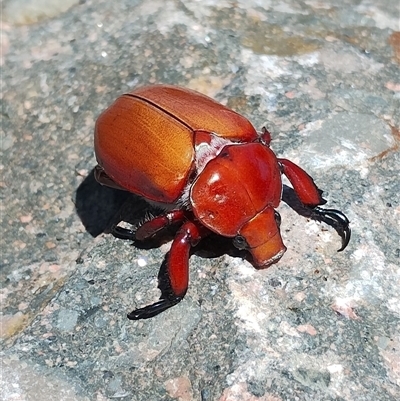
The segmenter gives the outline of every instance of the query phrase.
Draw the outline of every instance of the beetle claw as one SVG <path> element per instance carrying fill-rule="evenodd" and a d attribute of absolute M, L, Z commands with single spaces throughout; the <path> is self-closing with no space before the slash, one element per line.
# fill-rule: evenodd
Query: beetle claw
<path fill-rule="evenodd" d="M 313 210 L 313 217 L 318 220 L 322 221 L 331 226 L 335 229 L 340 236 L 342 240 L 342 245 L 338 252 L 343 251 L 347 246 L 350 240 L 351 236 L 351 230 L 349 226 L 350 222 L 346 216 L 340 211 L 335 209 L 324 209 L 316 206 Z"/>
<path fill-rule="evenodd" d="M 166 310 L 175 305 L 181 301 L 183 297 L 175 297 L 171 298 L 165 298 L 161 299 L 153 304 L 147 306 L 133 311 L 127 315 L 128 319 L 132 320 L 136 320 L 145 319 L 151 318 Z"/>
<path fill-rule="evenodd" d="M 118 239 L 129 240 L 135 241 L 136 237 L 136 231 L 127 229 L 119 226 L 118 225 L 114 225 L 110 230 L 112 235 Z"/>

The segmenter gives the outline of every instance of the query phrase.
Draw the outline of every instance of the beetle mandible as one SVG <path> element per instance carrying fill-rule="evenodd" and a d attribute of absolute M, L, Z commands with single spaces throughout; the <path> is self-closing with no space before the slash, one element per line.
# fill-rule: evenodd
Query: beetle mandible
<path fill-rule="evenodd" d="M 150 318 L 180 302 L 186 293 L 189 280 L 189 263 L 190 249 L 211 233 L 231 238 L 235 247 L 250 251 L 253 265 L 261 270 L 278 261 L 286 250 L 280 234 L 280 216 L 276 211 L 282 196 L 282 173 L 287 177 L 302 204 L 323 221 L 334 223 L 342 239 L 341 251 L 348 245 L 351 233 L 347 217 L 339 210 L 319 208 L 326 202 L 311 177 L 301 168 L 287 159 L 277 158 L 269 146 L 271 139 L 269 132 L 265 128 L 259 133 L 246 118 L 204 95 L 191 90 L 169 85 L 155 85 L 140 88 L 121 96 L 98 117 L 95 128 L 94 145 L 98 165 L 95 169 L 95 177 L 101 184 L 132 192 L 161 207 L 165 213 L 147 220 L 133 232 L 117 226 L 113 228 L 113 235 L 138 241 L 149 239 L 171 224 L 180 224 L 166 259 L 165 273 L 158 284 L 162 294 L 158 302 L 133 311 L 127 317 L 133 320 Z"/>

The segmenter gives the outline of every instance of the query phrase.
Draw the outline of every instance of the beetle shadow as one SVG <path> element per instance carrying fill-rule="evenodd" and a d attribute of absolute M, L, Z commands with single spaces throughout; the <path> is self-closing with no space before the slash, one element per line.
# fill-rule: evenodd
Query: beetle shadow
<path fill-rule="evenodd" d="M 309 208 L 304 206 L 295 192 L 294 189 L 284 184 L 283 183 L 282 200 L 284 202 L 292 209 L 298 214 L 304 217 L 312 219 L 315 217 L 313 213 L 313 210 Z"/>
<path fill-rule="evenodd" d="M 126 222 L 135 228 L 147 219 L 149 215 L 158 216 L 162 211 L 147 203 L 143 198 L 132 193 L 104 186 L 98 183 L 94 176 L 94 169 L 77 188 L 75 199 L 75 205 L 77 213 L 88 233 L 95 237 L 103 233 L 111 233 L 114 226 L 121 222 Z M 233 244 L 231 239 L 212 233 L 201 241 L 198 245 L 191 249 L 191 253 L 206 258 L 214 258 L 226 254 L 230 256 L 242 258 L 252 262 L 250 254 L 243 250 L 238 250 Z M 314 213 L 312 209 L 303 206 L 293 189 L 287 185 L 283 185 L 282 200 L 301 216 L 311 219 L 321 221 L 318 215 Z M 149 249 L 156 248 L 172 240 L 176 233 L 177 225 L 172 225 L 161 232 L 155 237 L 147 240 L 134 242 L 134 246 L 140 249 Z M 330 224 L 335 230 L 336 227 Z"/>
<path fill-rule="evenodd" d="M 94 168 L 76 190 L 75 203 L 75 208 L 80 219 L 88 233 L 95 237 L 103 233 L 110 233 L 112 227 L 122 221 L 126 221 L 134 225 L 139 223 L 148 209 L 148 204 L 144 200 L 137 196 L 126 191 L 116 189 L 101 185 L 96 180 L 94 176 Z"/>
<path fill-rule="evenodd" d="M 94 178 L 94 168 L 76 190 L 75 201 L 75 207 L 78 215 L 87 232 L 94 237 L 112 232 L 112 228 L 121 222 L 125 222 L 135 227 L 147 220 L 149 215 L 157 216 L 162 213 L 162 210 L 156 208 L 149 204 L 141 197 L 131 193 L 101 185 Z M 221 256 L 225 254 L 236 257 L 246 257 L 246 252 L 239 250 L 233 246 L 231 239 L 215 234 L 210 234 L 191 250 L 191 254 L 195 254 L 207 258 L 211 258 Z M 166 228 L 155 237 L 147 240 L 134 242 L 134 246 L 140 249 L 147 249 L 156 248 L 172 240 L 175 236 L 178 226 L 173 225 Z"/>

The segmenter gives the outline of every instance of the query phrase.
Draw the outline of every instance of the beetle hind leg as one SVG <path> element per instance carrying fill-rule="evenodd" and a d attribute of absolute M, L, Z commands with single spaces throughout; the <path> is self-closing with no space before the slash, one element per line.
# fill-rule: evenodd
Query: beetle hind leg
<path fill-rule="evenodd" d="M 161 267 L 158 278 L 161 292 L 160 300 L 155 303 L 133 311 L 127 315 L 129 319 L 134 320 L 145 319 L 153 317 L 180 302 L 185 295 L 188 287 L 189 277 L 189 259 L 191 247 L 197 245 L 201 238 L 208 233 L 191 221 L 187 221 L 180 229 L 173 241 L 170 251 L 167 256 L 166 260 Z"/>

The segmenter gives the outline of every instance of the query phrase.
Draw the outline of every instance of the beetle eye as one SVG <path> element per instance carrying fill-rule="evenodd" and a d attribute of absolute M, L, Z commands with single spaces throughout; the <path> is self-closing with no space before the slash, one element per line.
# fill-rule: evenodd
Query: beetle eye
<path fill-rule="evenodd" d="M 237 236 L 233 238 L 233 243 L 235 247 L 241 250 L 243 249 L 247 249 L 249 247 L 246 240 L 243 236 L 239 235 L 237 235 Z"/>
<path fill-rule="evenodd" d="M 281 222 L 281 217 L 279 213 L 275 211 L 274 213 L 275 217 L 275 220 L 277 224 L 278 228 L 280 228 Z"/>

